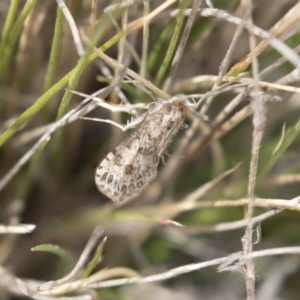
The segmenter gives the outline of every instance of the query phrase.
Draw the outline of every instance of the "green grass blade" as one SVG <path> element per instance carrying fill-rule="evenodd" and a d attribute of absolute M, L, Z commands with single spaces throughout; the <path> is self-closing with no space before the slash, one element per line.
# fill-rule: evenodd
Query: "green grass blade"
<path fill-rule="evenodd" d="M 3 50 L 6 46 L 6 42 L 8 41 L 10 31 L 13 25 L 19 3 L 19 0 L 12 0 L 10 4 L 10 5 L 5 22 L 2 33 L 2 36 L 0 44 L 0 56 L 1 58 L 3 54 Z"/>
<path fill-rule="evenodd" d="M 155 79 L 155 84 L 159 86 L 161 86 L 162 82 L 173 56 L 174 52 L 176 48 L 180 33 L 183 24 L 184 18 L 184 10 L 187 4 L 187 0 L 180 0 L 179 5 L 179 12 L 176 18 L 176 23 L 172 38 L 169 45 L 166 55 L 162 64 Z"/>
<path fill-rule="evenodd" d="M 18 18 L 16 22 L 7 35 L 8 35 L 8 38 L 3 48 L 2 53 L 0 53 L 1 57 L 0 62 L 0 85 L 6 85 L 6 80 L 10 77 L 6 75 L 9 73 L 9 69 L 10 64 L 14 51 L 13 51 L 19 36 L 23 28 L 26 19 L 34 7 L 37 1 L 38 0 L 28 0 L 25 5 Z"/>
<path fill-rule="evenodd" d="M 296 124 L 289 128 L 286 132 L 285 137 L 283 141 L 276 151 L 272 154 L 270 158 L 262 167 L 260 172 L 260 176 L 264 176 L 282 156 L 290 145 L 294 142 L 299 135 L 300 133 L 300 119 Z"/>
<path fill-rule="evenodd" d="M 0 147 L 4 145 L 21 127 L 45 105 L 46 105 L 51 98 L 62 89 L 67 85 L 76 67 L 65 75 L 60 81 L 55 84 L 39 98 L 37 99 L 35 103 L 31 106 L 22 114 L 18 118 L 0 137 Z M 105 51 L 115 44 L 115 43 L 126 33 L 122 31 L 117 34 L 104 44 L 100 47 L 98 49 L 103 52 Z M 97 58 L 97 53 L 91 53 L 86 62 L 86 66 L 92 62 Z"/>
<path fill-rule="evenodd" d="M 44 91 L 46 91 L 53 85 L 58 62 L 58 58 L 59 54 L 62 35 L 63 25 L 63 15 L 62 11 L 58 5 L 57 7 L 56 20 L 55 24 L 54 35 L 51 49 L 49 62 L 44 84 Z"/>

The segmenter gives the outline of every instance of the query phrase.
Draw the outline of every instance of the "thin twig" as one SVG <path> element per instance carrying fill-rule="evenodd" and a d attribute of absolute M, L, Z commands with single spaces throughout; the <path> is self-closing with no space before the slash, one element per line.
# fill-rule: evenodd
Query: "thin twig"
<path fill-rule="evenodd" d="M 256 42 L 252 29 L 249 30 L 249 41 L 251 54 L 252 68 L 252 73 L 254 82 L 254 86 L 253 111 L 253 136 L 250 166 L 248 186 L 247 194 L 249 198 L 249 202 L 245 210 L 245 218 L 248 222 L 244 236 L 242 240 L 243 246 L 243 255 L 250 255 L 253 251 L 253 226 L 252 219 L 254 206 L 253 204 L 258 162 L 259 155 L 259 151 L 266 121 L 265 117 L 263 100 L 262 99 L 258 83 L 259 81 L 259 72 L 257 59 L 255 51 L 256 46 Z M 255 300 L 255 275 L 254 264 L 251 259 L 245 262 L 245 279 L 247 296 L 247 300 Z M 247 4 L 248 6 L 247 21 L 251 28 L 253 28 L 252 12 L 252 4 L 251 0 L 247 0 Z"/>
<path fill-rule="evenodd" d="M 213 90 L 217 89 L 220 85 L 225 74 L 228 70 L 229 65 L 233 54 L 234 49 L 237 47 L 238 41 L 238 40 L 244 29 L 241 22 L 237 27 L 234 34 L 229 47 L 224 58 L 221 63 L 220 67 L 219 68 L 219 72 L 215 82 L 212 88 L 212 90 Z M 201 109 L 201 114 L 206 114 L 209 107 L 213 99 L 213 96 L 210 96 L 205 102 L 205 103 Z"/>
<path fill-rule="evenodd" d="M 274 37 L 266 31 L 254 25 L 251 27 L 249 23 L 239 18 L 233 16 L 221 10 L 208 8 L 199 10 L 200 14 L 205 17 L 215 17 L 226 20 L 226 21 L 237 24 L 243 23 L 244 27 L 248 30 L 252 31 L 256 36 L 266 39 L 269 44 L 286 58 L 290 62 L 298 69 L 300 69 L 300 59 L 298 55 L 289 47 L 285 43 Z M 184 14 L 188 16 L 191 12 L 191 10 L 186 10 Z M 179 12 L 175 10 L 171 15 L 174 16 Z"/>
<path fill-rule="evenodd" d="M 165 216 L 166 215 L 174 214 L 174 215 L 188 211 L 202 208 L 217 207 L 240 207 L 248 205 L 249 201 L 249 198 L 242 198 L 235 200 L 215 200 L 217 201 L 202 200 L 198 202 L 180 202 L 164 204 L 160 204 L 158 210 L 157 205 L 130 208 L 129 211 L 132 212 L 132 211 L 140 213 L 153 214 Z M 257 207 L 269 209 L 286 209 L 294 211 L 300 211 L 300 197 L 297 197 L 290 200 L 280 199 L 255 198 L 253 202 L 254 207 Z M 124 211 L 128 211 L 125 208 Z"/>
<path fill-rule="evenodd" d="M 265 250 L 257 251 L 245 256 L 240 253 L 234 254 L 227 256 L 204 262 L 191 264 L 171 269 L 163 273 L 148 276 L 141 278 L 138 277 L 134 278 L 129 278 L 112 280 L 91 284 L 87 287 L 92 288 L 104 288 L 124 285 L 136 283 L 145 283 L 162 281 L 179 276 L 180 275 L 188 273 L 212 266 L 227 263 L 231 264 L 238 261 L 245 261 L 250 259 L 268 256 L 285 255 L 300 255 L 300 247 L 283 247 L 281 248 L 267 249 Z M 40 294 L 51 295 L 51 292 L 47 293 L 42 293 Z"/>
<path fill-rule="evenodd" d="M 9 225 L 1 225 L 0 223 L 0 234 L 26 234 L 31 233 L 34 229 L 35 231 L 36 225 L 32 224 L 20 224 L 15 226 Z"/>
<path fill-rule="evenodd" d="M 60 7 L 61 8 L 68 23 L 74 40 L 74 42 L 78 55 L 81 56 L 83 55 L 85 51 L 84 50 L 76 24 L 69 10 L 63 0 L 57 0 L 57 2 Z"/>
<path fill-rule="evenodd" d="M 193 227 L 189 226 L 187 227 L 183 227 L 182 230 L 183 231 L 189 234 L 209 233 L 218 232 L 229 231 L 239 229 L 247 226 L 249 221 L 247 219 L 243 219 L 241 220 L 229 222 L 219 223 L 215 225 L 207 226 L 203 226 Z M 283 211 L 283 209 L 279 209 L 275 210 L 272 210 L 252 218 L 251 221 L 253 225 L 254 225 L 268 219 L 273 216 Z"/>

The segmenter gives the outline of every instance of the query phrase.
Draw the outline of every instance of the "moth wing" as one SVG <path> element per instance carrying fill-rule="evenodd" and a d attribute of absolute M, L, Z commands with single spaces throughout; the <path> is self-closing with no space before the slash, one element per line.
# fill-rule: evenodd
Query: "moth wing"
<path fill-rule="evenodd" d="M 100 191 L 115 202 L 125 201 L 133 198 L 140 194 L 156 176 L 157 174 L 156 168 L 158 164 L 154 164 L 153 159 L 141 151 L 142 147 L 141 140 L 130 136 L 120 144 L 114 151 L 109 153 L 100 164 L 96 171 L 95 180 L 97 186 Z"/>

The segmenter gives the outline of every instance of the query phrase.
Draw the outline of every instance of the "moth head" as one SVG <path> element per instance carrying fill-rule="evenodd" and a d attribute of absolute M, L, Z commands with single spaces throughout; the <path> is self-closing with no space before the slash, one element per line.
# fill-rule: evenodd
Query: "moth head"
<path fill-rule="evenodd" d="M 169 115 L 172 111 L 172 107 L 173 107 L 171 103 L 165 103 L 162 108 L 164 114 Z"/>

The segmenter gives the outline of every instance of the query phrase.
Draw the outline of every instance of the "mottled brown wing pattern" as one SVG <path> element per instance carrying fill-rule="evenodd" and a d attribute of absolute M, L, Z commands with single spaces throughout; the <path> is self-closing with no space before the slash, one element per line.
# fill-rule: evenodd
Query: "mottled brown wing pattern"
<path fill-rule="evenodd" d="M 160 101 L 156 103 L 145 115 L 143 120 L 138 126 L 135 131 L 128 136 L 116 149 L 108 154 L 100 164 L 96 171 L 95 180 L 97 186 L 100 191 L 112 200 L 116 202 L 129 200 L 139 195 L 157 175 L 157 169 L 161 155 L 162 155 L 183 123 L 185 114 L 186 107 L 183 101 L 179 99 L 178 100 Z"/>

